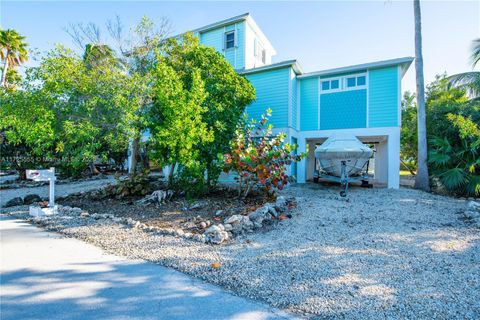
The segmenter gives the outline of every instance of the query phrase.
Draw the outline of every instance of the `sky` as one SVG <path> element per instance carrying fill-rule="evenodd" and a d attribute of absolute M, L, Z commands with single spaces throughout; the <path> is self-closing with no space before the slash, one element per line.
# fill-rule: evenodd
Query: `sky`
<path fill-rule="evenodd" d="M 70 47 L 75 47 L 70 37 L 63 29 L 72 23 L 93 22 L 103 27 L 106 21 L 118 15 L 125 26 L 134 26 L 145 15 L 154 21 L 166 16 L 172 25 L 172 34 L 176 34 L 244 13 L 249 12 L 277 50 L 273 63 L 290 59 L 297 59 L 306 73 L 326 69 L 414 55 L 414 26 L 412 1 L 315 1 L 303 2 L 271 1 L 213 2 L 195 1 L 191 2 L 181 1 L 174 2 L 158 1 L 141 2 L 137 1 L 105 1 L 101 2 L 73 1 L 10 1 L 0 0 L 0 27 L 5 28 L 14 28 L 27 37 L 30 46 L 41 52 L 50 49 L 57 43 L 62 43 Z M 425 81 L 428 85 L 438 74 L 446 72 L 452 74 L 472 70 L 469 58 L 472 39 L 480 38 L 480 0 L 474 1 L 422 1 L 423 52 Z M 415 72 L 413 64 L 403 79 L 403 90 L 415 91 Z M 26 65 L 35 65 L 34 60 Z"/>

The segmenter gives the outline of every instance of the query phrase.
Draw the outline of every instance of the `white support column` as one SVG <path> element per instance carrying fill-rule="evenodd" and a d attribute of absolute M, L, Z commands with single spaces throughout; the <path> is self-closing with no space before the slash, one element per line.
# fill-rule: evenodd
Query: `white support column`
<path fill-rule="evenodd" d="M 300 183 L 305 183 L 306 181 L 306 158 L 304 158 L 298 163 L 297 172 L 297 182 Z M 299 154 L 305 152 L 306 152 L 306 139 L 302 137 L 298 138 L 298 152 Z"/>
<path fill-rule="evenodd" d="M 306 175 L 306 181 L 313 180 L 313 179 L 315 168 L 315 142 L 310 142 L 309 141 L 308 146 L 307 162 L 306 167 L 307 172 Z"/>
<path fill-rule="evenodd" d="M 388 184 L 388 141 L 382 141 L 377 144 L 376 148 L 375 161 L 375 178 L 376 182 L 383 184 Z"/>
<path fill-rule="evenodd" d="M 396 130 L 396 131 L 388 136 L 388 185 L 387 183 L 388 188 L 392 188 L 399 189 L 400 175 L 400 129 Z"/>

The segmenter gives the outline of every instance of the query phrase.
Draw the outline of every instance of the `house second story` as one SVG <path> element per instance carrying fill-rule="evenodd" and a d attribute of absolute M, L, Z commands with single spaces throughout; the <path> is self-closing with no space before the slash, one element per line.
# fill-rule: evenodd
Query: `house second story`
<path fill-rule="evenodd" d="M 214 48 L 226 58 L 236 70 L 247 78 L 256 89 L 256 99 L 246 110 L 250 117 L 259 118 L 269 107 L 273 111 L 270 121 L 277 128 L 299 131 L 312 131 L 361 128 L 401 127 L 401 80 L 414 58 L 408 57 L 380 61 L 326 70 L 305 73 L 296 60 L 276 62 L 271 58 L 277 53 L 251 16 L 247 13 L 193 30 L 194 34 L 199 37 L 201 43 Z"/>
<path fill-rule="evenodd" d="M 255 68 L 271 64 L 272 58 L 277 53 L 270 42 L 253 19 L 250 14 L 246 13 L 235 17 L 217 22 L 192 31 L 200 40 L 202 44 L 213 48 L 225 56 L 225 57 L 236 70 L 241 70 Z"/>

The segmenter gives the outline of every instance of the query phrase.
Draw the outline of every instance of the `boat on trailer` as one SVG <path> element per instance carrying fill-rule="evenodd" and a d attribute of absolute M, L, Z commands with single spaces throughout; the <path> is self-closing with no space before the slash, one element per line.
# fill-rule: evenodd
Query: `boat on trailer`
<path fill-rule="evenodd" d="M 362 187 L 372 187 L 373 185 L 369 183 L 368 169 L 369 161 L 373 154 L 373 150 L 368 146 L 364 144 L 357 138 L 353 135 L 349 134 L 337 135 L 339 134 L 330 137 L 322 144 L 315 149 L 315 158 L 319 165 L 319 170 L 316 169 L 314 175 L 314 182 L 318 182 L 319 177 L 332 181 L 340 183 L 341 187 L 340 196 L 345 197 L 348 191 L 348 183 L 356 181 L 362 181 Z"/>

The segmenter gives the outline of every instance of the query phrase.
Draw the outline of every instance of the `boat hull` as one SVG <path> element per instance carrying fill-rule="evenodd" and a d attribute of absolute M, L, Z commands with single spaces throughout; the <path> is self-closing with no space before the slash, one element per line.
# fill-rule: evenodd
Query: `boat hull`
<path fill-rule="evenodd" d="M 354 136 L 350 136 L 342 136 L 344 137 L 333 136 L 327 139 L 323 144 L 316 148 L 315 152 L 315 156 L 318 160 L 321 168 L 327 175 L 338 177 L 342 177 L 342 175 L 353 176 L 360 175 L 364 170 L 366 164 L 373 155 L 373 151 Z M 342 169 L 342 163 L 345 163 L 345 167 Z"/>

